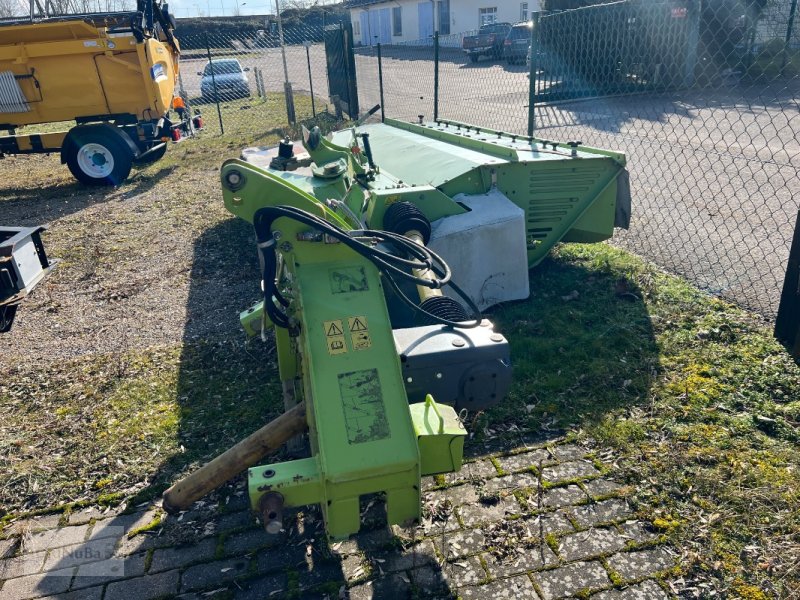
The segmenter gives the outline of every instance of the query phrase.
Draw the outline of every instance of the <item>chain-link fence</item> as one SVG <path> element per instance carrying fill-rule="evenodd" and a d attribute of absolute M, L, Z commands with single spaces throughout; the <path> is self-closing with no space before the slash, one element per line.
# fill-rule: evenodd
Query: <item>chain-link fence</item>
<path fill-rule="evenodd" d="M 395 119 L 416 121 L 421 114 L 428 119 L 433 118 L 435 50 L 431 39 L 425 43 L 411 43 L 407 44 L 363 46 L 355 50 L 360 102 L 362 107 L 367 108 L 379 103 L 383 106 L 385 115 Z"/>
<path fill-rule="evenodd" d="M 403 120 L 436 119 L 458 121 L 540 138 L 567 141 L 626 152 L 635 206 L 630 230 L 617 236 L 614 241 L 695 282 L 698 286 L 773 318 L 777 310 L 800 194 L 798 175 L 800 59 L 800 34 L 795 27 L 796 0 L 695 1 L 629 0 L 555 13 L 538 13 L 528 22 L 493 29 L 493 34 L 476 31 L 390 45 L 361 45 L 355 49 L 353 68 L 360 114 L 380 102 L 386 116 Z M 224 39 L 210 35 L 183 38 L 182 84 L 190 99 L 208 99 L 207 62 L 235 58 L 249 77 L 250 97 L 220 104 L 225 133 L 259 128 L 259 110 L 286 116 L 285 79 L 291 83 L 298 120 L 322 111 L 337 112 L 329 87 L 330 67 L 322 29 L 286 35 L 284 49 L 272 33 L 252 31 Z M 203 111 L 211 128 L 220 126 L 212 103 Z"/>
<path fill-rule="evenodd" d="M 438 65 L 419 64 L 395 79 L 417 110 L 401 111 L 402 118 L 423 114 L 546 139 L 570 140 L 627 153 L 634 204 L 632 227 L 615 238 L 616 242 L 693 281 L 700 287 L 773 318 L 777 310 L 795 220 L 800 202 L 798 171 L 799 140 L 800 36 L 795 27 L 796 2 L 659 2 L 632 0 L 534 16 L 531 22 L 508 26 L 502 41 L 489 45 L 474 32 L 462 35 L 460 50 L 449 35 L 447 46 L 438 48 Z M 384 73 L 396 68 L 384 57 Z M 483 43 L 479 53 L 470 49 Z"/>
<path fill-rule="evenodd" d="M 202 111 L 207 135 L 224 134 L 234 136 L 251 136 L 267 133 L 278 125 L 286 125 L 323 115 L 335 116 L 336 108 L 331 102 L 326 71 L 326 55 L 323 39 L 323 29 L 303 27 L 284 31 L 282 45 L 280 33 L 274 30 L 241 28 L 235 32 L 180 35 L 181 53 L 179 93 L 193 109 Z"/>

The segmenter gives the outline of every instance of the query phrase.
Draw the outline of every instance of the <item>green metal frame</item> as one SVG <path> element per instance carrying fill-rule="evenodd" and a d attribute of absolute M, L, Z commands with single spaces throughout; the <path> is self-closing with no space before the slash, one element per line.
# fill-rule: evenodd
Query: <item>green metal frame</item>
<path fill-rule="evenodd" d="M 281 380 L 296 389 L 295 401 L 306 401 L 312 458 L 256 467 L 248 472 L 251 505 L 258 510 L 264 494 L 279 493 L 287 506 L 321 504 L 329 536 L 343 538 L 359 530 L 360 499 L 367 494 L 385 493 L 389 523 L 399 523 L 420 518 L 420 476 L 460 469 L 465 431 L 451 407 L 437 404 L 429 395 L 425 402 L 409 406 L 380 276 L 374 264 L 345 245 L 311 234 L 306 225 L 284 217 L 272 223 L 280 267 L 277 278 L 295 326 L 275 331 Z M 495 186 L 525 211 L 529 265 L 536 265 L 558 240 L 591 242 L 608 238 L 614 230 L 617 178 L 625 166 L 624 154 L 556 143 L 453 123 L 415 125 L 387 119 L 385 124 L 366 126 L 378 167 L 370 168 L 353 130 L 344 130 L 310 148 L 314 176 L 261 169 L 241 160 L 226 160 L 221 171 L 224 202 L 230 212 L 250 222 L 261 207 L 284 205 L 303 209 L 345 229 L 354 228 L 353 218 L 327 199 L 340 200 L 375 229 L 382 229 L 385 210 L 395 201 L 413 202 L 431 221 L 468 211 L 456 200 L 459 194 L 484 194 Z M 244 329 L 252 336 L 271 326 L 260 302 L 239 315 Z"/>
<path fill-rule="evenodd" d="M 283 381 L 303 380 L 298 399 L 306 402 L 312 458 L 256 467 L 249 470 L 249 492 L 253 509 L 258 509 L 265 493 L 280 492 L 286 507 L 317 503 L 322 507 L 329 536 L 337 540 L 359 531 L 361 496 L 376 493 L 385 493 L 389 523 L 402 523 L 419 519 L 421 464 L 427 469 L 451 470 L 460 468 L 464 431 L 451 407 L 428 401 L 422 411 L 409 407 L 384 296 L 380 275 L 373 264 L 344 245 L 305 240 L 306 226 L 285 217 L 274 222 L 283 268 L 282 279 L 289 282 L 284 293 L 290 300 L 289 312 L 297 320 L 296 334 L 276 328 L 280 376 Z M 226 161 L 221 172 L 226 206 L 237 215 L 252 221 L 255 210 L 267 205 L 288 205 L 306 210 L 346 228 L 345 221 L 313 197 L 272 174 L 236 160 Z M 240 314 L 247 333 L 256 334 L 266 326 L 262 302 Z M 238 189 L 231 190 L 228 176 L 233 171 L 240 176 Z"/>

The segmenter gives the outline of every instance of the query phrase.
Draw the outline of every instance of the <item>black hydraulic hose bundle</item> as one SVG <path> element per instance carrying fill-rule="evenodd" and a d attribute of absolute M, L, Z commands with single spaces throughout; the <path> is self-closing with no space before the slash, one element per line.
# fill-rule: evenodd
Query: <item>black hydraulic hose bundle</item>
<path fill-rule="evenodd" d="M 288 315 L 282 310 L 290 304 L 281 293 L 276 282 L 278 259 L 274 246 L 279 243 L 274 237 L 272 226 L 275 220 L 286 217 L 309 226 L 323 234 L 334 238 L 374 264 L 400 299 L 414 310 L 424 315 L 433 322 L 460 328 L 470 328 L 479 326 L 482 320 L 480 310 L 464 291 L 451 281 L 451 272 L 445 261 L 434 252 L 401 235 L 382 230 L 360 230 L 346 231 L 323 219 L 306 211 L 290 206 L 263 207 L 254 214 L 254 226 L 261 259 L 265 311 L 272 322 L 279 327 L 288 328 L 290 324 Z M 406 280 L 416 285 L 437 289 L 449 285 L 458 296 L 463 299 L 472 315 L 469 321 L 459 322 L 431 313 L 409 298 L 400 288 L 398 280 Z M 413 275 L 412 270 L 433 271 L 435 278 L 427 279 Z M 397 253 L 388 252 L 380 248 L 378 244 L 386 244 Z"/>

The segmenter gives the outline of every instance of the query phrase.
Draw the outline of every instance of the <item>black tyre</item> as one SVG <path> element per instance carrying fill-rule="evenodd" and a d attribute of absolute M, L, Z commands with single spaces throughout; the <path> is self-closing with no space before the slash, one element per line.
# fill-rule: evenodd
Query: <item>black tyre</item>
<path fill-rule="evenodd" d="M 127 178 L 130 172 L 134 156 L 132 151 L 123 137 L 124 133 L 110 127 L 79 127 L 72 130 L 66 138 L 63 152 L 66 164 L 76 179 L 85 184 L 94 185 L 118 185 Z"/>
<path fill-rule="evenodd" d="M 164 143 L 159 146 L 159 148 L 148 154 L 142 157 L 135 160 L 137 165 L 145 165 L 154 163 L 161 159 L 165 154 L 167 150 L 167 145 L 168 144 Z"/>
<path fill-rule="evenodd" d="M 0 333 L 4 333 L 10 331 L 15 318 L 18 306 L 17 304 L 0 306 Z"/>
<path fill-rule="evenodd" d="M 478 55 L 474 54 L 471 54 L 469 57 L 471 63 L 477 63 L 479 58 Z"/>

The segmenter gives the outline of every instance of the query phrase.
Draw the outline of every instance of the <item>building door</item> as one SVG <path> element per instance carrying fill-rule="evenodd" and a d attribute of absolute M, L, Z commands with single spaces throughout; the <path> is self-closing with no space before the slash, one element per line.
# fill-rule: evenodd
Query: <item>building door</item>
<path fill-rule="evenodd" d="M 370 10 L 368 14 L 369 14 L 369 40 L 368 45 L 373 45 L 380 41 L 379 37 L 380 35 L 380 10 Z"/>
<path fill-rule="evenodd" d="M 362 45 L 367 46 L 371 45 L 371 40 L 369 30 L 370 30 L 369 21 L 369 13 L 365 11 L 360 13 L 360 40 Z"/>
<path fill-rule="evenodd" d="M 381 44 L 391 44 L 392 40 L 391 8 L 384 8 L 380 10 L 380 21 L 379 40 Z"/>
<path fill-rule="evenodd" d="M 433 36 L 434 29 L 433 8 L 433 3 L 428 1 L 418 3 L 419 39 L 427 39 Z"/>

